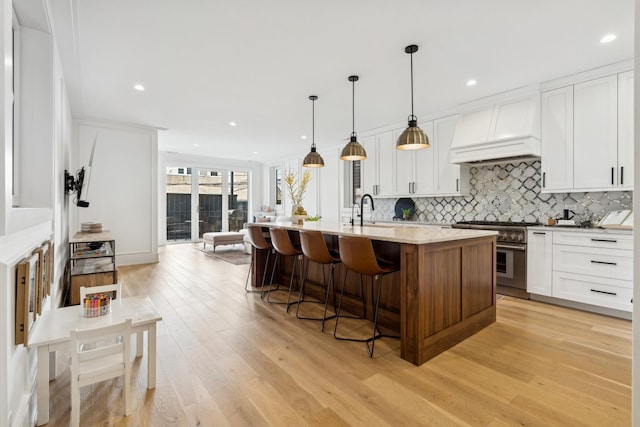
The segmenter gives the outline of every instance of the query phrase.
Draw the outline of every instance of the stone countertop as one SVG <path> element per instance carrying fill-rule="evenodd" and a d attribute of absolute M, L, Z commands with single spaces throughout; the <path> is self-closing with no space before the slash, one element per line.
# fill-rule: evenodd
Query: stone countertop
<path fill-rule="evenodd" d="M 590 233 L 595 233 L 617 235 L 632 235 L 634 230 L 623 229 L 605 228 L 593 227 L 585 228 L 570 226 L 546 226 L 542 225 L 540 226 L 533 226 L 527 227 L 527 230 L 532 230 L 562 232 Z"/>
<path fill-rule="evenodd" d="M 337 222 L 311 221 L 306 221 L 301 225 L 286 222 L 256 223 L 263 227 L 281 227 L 293 230 L 317 230 L 329 235 L 362 236 L 375 240 L 419 245 L 458 240 L 463 240 L 497 235 L 497 231 L 462 229 L 456 229 L 437 227 L 419 227 L 414 224 L 410 225 L 391 223 L 370 223 L 363 226 L 356 225 L 354 226 L 341 224 Z"/>

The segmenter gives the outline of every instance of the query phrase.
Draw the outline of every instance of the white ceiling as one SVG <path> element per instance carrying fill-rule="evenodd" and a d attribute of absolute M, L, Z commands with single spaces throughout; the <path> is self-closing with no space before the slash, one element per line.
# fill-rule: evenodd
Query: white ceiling
<path fill-rule="evenodd" d="M 410 111 L 409 55 L 403 53 L 406 44 L 420 45 L 414 57 L 415 109 L 419 119 L 474 99 L 633 58 L 633 0 L 269 0 L 72 0 L 50 2 L 52 19 L 74 115 L 161 127 L 159 149 L 165 151 L 268 162 L 307 153 L 311 140 L 311 95 L 317 95 L 315 138 L 320 154 L 329 147 L 343 145 L 351 132 L 351 73 L 361 76 L 355 87 L 355 126 L 358 133 L 378 127 L 405 123 Z M 609 32 L 619 37 L 605 46 L 598 40 Z M 464 85 L 470 77 L 479 81 L 475 88 Z M 144 93 L 132 89 L 136 83 L 146 86 Z"/>

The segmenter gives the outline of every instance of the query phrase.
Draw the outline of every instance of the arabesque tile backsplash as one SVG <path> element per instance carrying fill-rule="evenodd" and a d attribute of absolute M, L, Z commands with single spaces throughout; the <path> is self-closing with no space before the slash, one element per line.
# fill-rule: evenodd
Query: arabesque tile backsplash
<path fill-rule="evenodd" d="M 632 191 L 619 191 L 576 193 L 541 193 L 541 167 L 540 160 L 510 164 L 470 167 L 470 191 L 467 197 L 415 197 L 416 212 L 412 220 L 422 222 L 445 223 L 474 220 L 545 222 L 549 217 L 560 218 L 567 205 L 574 205 L 576 221 L 598 220 L 612 209 L 632 209 Z M 394 209 L 397 198 L 391 199 L 376 199 L 375 209 L 371 214 L 372 220 L 391 220 L 395 214 Z"/>

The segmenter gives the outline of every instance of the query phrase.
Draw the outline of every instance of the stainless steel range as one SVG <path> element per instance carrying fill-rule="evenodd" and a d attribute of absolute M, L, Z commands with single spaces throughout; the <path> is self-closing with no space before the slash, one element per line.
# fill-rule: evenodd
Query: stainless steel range
<path fill-rule="evenodd" d="M 453 228 L 466 228 L 498 231 L 496 250 L 496 271 L 497 293 L 522 298 L 529 298 L 526 281 L 527 273 L 527 226 L 533 226 L 540 225 L 540 223 L 520 222 L 478 221 L 464 221 L 452 225 Z"/>

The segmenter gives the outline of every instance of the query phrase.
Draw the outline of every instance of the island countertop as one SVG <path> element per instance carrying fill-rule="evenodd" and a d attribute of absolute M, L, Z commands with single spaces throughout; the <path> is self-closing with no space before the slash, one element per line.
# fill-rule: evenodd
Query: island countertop
<path fill-rule="evenodd" d="M 427 226 L 384 224 L 368 224 L 351 226 L 335 222 L 313 221 L 306 221 L 302 224 L 297 224 L 290 222 L 278 222 L 256 223 L 263 227 L 280 227 L 292 230 L 316 230 L 329 235 L 362 236 L 375 240 L 418 245 L 469 239 L 497 235 L 497 231 L 483 230 L 461 229 L 444 228 L 436 225 Z"/>

